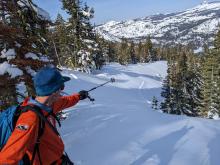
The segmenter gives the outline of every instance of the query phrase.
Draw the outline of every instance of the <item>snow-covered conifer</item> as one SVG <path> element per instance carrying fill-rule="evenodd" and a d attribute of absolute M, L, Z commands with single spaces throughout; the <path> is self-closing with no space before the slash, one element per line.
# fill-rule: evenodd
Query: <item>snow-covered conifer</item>
<path fill-rule="evenodd" d="M 3 0 L 0 4 L 0 69 L 5 68 L 5 72 L 1 72 L 0 77 L 1 95 L 0 99 L 4 106 L 7 106 L 18 101 L 19 101 L 18 96 L 25 95 L 23 96 L 34 94 L 32 83 L 32 78 L 34 71 L 35 71 L 44 65 L 47 64 L 49 60 L 45 60 L 46 56 L 43 55 L 47 53 L 48 44 L 46 38 L 46 34 L 47 32 L 46 27 L 50 21 L 43 10 L 39 8 L 30 0 L 19 0 L 7 1 Z M 11 76 L 10 71 L 11 69 L 16 69 L 20 71 L 15 75 Z M 4 65 L 7 63 L 9 65 Z"/>

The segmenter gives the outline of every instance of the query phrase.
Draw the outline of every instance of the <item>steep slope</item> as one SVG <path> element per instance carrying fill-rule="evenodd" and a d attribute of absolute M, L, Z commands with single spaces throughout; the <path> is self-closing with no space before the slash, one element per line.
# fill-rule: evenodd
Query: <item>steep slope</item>
<path fill-rule="evenodd" d="M 115 77 L 117 81 L 113 84 L 109 84 L 90 93 L 96 100 L 93 104 L 87 100 L 80 102 L 76 107 L 67 109 L 68 117 L 64 122 L 60 131 L 64 139 L 67 151 L 71 159 L 75 161 L 77 165 L 202 165 L 214 165 L 219 164 L 219 154 L 220 123 L 217 121 L 194 118 L 190 118 L 182 116 L 168 115 L 162 113 L 156 112 L 151 109 L 151 100 L 154 95 L 160 100 L 161 83 L 166 74 L 166 62 L 155 62 L 157 63 L 122 66 L 115 64 L 111 64 L 95 75 L 89 75 L 66 70 L 64 74 L 71 76 L 72 80 L 66 86 L 66 92 L 70 93 L 84 89 L 89 89 L 107 80 L 111 77 Z"/>
<path fill-rule="evenodd" d="M 146 18 L 132 20 L 119 22 L 111 21 L 104 24 L 96 27 L 97 32 L 106 38 L 106 39 L 116 41 L 123 37 L 128 39 L 139 40 L 145 38 L 149 35 L 152 37 L 154 43 L 171 44 L 176 43 L 180 43 L 184 44 L 191 43 L 198 47 L 206 43 L 212 44 L 213 38 L 219 28 L 218 26 L 220 21 L 220 2 L 213 2 L 211 3 L 204 3 L 195 7 L 182 12 L 166 14 L 160 14 L 146 17 Z"/>

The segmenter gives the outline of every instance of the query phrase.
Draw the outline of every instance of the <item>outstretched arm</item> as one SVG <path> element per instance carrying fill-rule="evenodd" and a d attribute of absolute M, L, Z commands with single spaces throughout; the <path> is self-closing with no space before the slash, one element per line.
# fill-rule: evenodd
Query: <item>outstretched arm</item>
<path fill-rule="evenodd" d="M 68 96 L 64 96 L 57 100 L 53 105 L 53 109 L 54 113 L 56 113 L 63 110 L 64 109 L 68 108 L 75 105 L 76 104 L 77 104 L 80 99 L 80 95 L 78 93 Z"/>

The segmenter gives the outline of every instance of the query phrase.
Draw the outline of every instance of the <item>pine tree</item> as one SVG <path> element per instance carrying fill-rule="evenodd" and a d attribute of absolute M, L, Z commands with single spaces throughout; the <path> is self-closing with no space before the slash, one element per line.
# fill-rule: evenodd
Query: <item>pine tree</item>
<path fill-rule="evenodd" d="M 216 35 L 214 41 L 214 45 L 215 49 L 219 50 L 220 48 L 220 30 L 219 30 Z"/>
<path fill-rule="evenodd" d="M 70 17 L 68 20 L 68 27 L 67 25 L 68 37 L 69 37 L 67 43 L 68 41 L 68 48 L 70 51 L 71 52 L 67 62 L 69 67 L 74 67 L 78 66 L 78 52 L 79 52 L 81 47 L 80 32 L 80 20 L 79 16 L 80 8 L 80 2 L 77 0 L 62 0 L 63 8 L 70 16 Z"/>
<path fill-rule="evenodd" d="M 137 48 L 137 61 L 141 63 L 145 62 L 144 57 L 144 50 L 142 42 L 139 42 Z"/>
<path fill-rule="evenodd" d="M 69 39 L 66 26 L 66 23 L 63 18 L 60 14 L 58 14 L 54 24 L 54 28 L 52 32 L 51 32 L 49 37 L 50 37 L 51 44 L 52 46 L 52 50 L 56 50 L 53 52 L 55 53 L 57 58 L 56 59 L 58 64 L 62 66 L 64 65 L 67 66 L 68 64 L 68 62 L 71 57 L 71 52 L 68 41 Z"/>
<path fill-rule="evenodd" d="M 215 115 L 216 111 L 213 106 L 214 84 L 214 62 L 212 57 L 208 57 L 210 58 L 207 58 L 205 64 L 204 63 L 203 74 L 204 84 L 202 93 L 203 95 L 203 106 L 202 115 L 206 117 L 213 117 Z"/>
<path fill-rule="evenodd" d="M 163 86 L 161 96 L 165 98 L 164 102 L 161 103 L 161 108 L 164 112 L 172 114 L 176 114 L 179 115 L 183 113 L 183 108 L 182 110 L 183 105 L 182 100 L 183 102 L 183 85 L 181 80 L 182 76 L 180 71 L 179 73 L 181 67 L 179 65 L 178 67 L 178 62 L 171 58 L 174 55 L 170 55 L 170 59 L 168 61 L 168 74 Z M 177 55 L 176 52 L 174 52 L 172 53 Z"/>
<path fill-rule="evenodd" d="M 207 52 L 203 61 L 202 78 L 203 76 L 202 96 L 203 97 L 202 104 L 200 109 L 201 111 L 201 115 L 206 117 L 211 118 L 218 116 L 219 118 L 220 114 L 220 110 L 219 95 L 220 91 L 219 80 L 220 75 L 219 74 L 220 64 L 219 66 L 220 60 L 219 54 L 220 52 L 220 31 L 219 31 L 216 36 L 214 43 L 215 48 Z"/>
<path fill-rule="evenodd" d="M 171 114 L 176 114 L 178 115 L 183 114 L 183 97 L 184 99 L 183 92 L 183 85 L 181 79 L 181 73 L 177 70 L 179 70 L 177 63 L 173 63 L 172 65 L 171 63 L 172 68 L 171 75 L 171 105 Z"/>
<path fill-rule="evenodd" d="M 218 111 L 217 114 L 218 112 L 218 116 L 220 116 L 220 66 L 218 66 L 218 70 L 216 84 L 216 94 L 215 103 L 216 103 L 215 107 Z M 220 63 L 220 60 L 219 61 Z"/>
<path fill-rule="evenodd" d="M 109 42 L 108 45 L 108 51 L 107 55 L 108 53 L 108 58 L 109 60 L 107 61 L 112 62 L 116 61 L 117 57 L 116 59 L 116 50 L 115 49 L 116 45 L 115 47 L 116 44 L 112 42 Z"/>
<path fill-rule="evenodd" d="M 94 10 L 93 8 L 89 8 L 85 2 L 83 9 L 82 7 L 82 11 L 80 12 L 82 21 L 80 29 L 82 33 L 83 38 L 87 39 L 91 39 L 94 40 L 95 34 L 93 32 L 93 28 L 90 22 L 90 21 L 94 16 Z"/>
<path fill-rule="evenodd" d="M 179 57 L 177 65 L 177 72 L 176 85 L 177 85 L 175 89 L 177 92 L 178 93 L 177 100 L 178 110 L 179 111 L 183 114 L 187 113 L 188 109 L 187 104 L 187 57 L 186 52 L 183 51 L 179 53 Z"/>
<path fill-rule="evenodd" d="M 143 53 L 144 62 L 149 62 L 149 58 L 152 48 L 152 43 L 150 37 L 151 36 L 148 36 L 144 44 L 144 55 Z"/>
<path fill-rule="evenodd" d="M 18 98 L 20 95 L 34 95 L 33 84 L 32 80 L 33 72 L 37 70 L 44 65 L 48 63 L 41 59 L 46 57 L 41 54 L 47 53 L 48 49 L 48 43 L 46 39 L 47 27 L 49 20 L 43 17 L 37 13 L 37 7 L 31 0 L 21 1 L 23 0 L 17 1 L 19 0 L 7 1 L 3 0 L 0 4 L 0 46 L 1 58 L 0 65 L 6 65 L 9 67 L 16 67 L 20 74 L 15 77 L 13 77 L 6 73 L 4 75 L 0 75 L 0 89 L 1 95 L 0 99 L 4 107 L 19 101 Z M 20 94 L 18 90 L 18 84 L 23 84 L 24 91 Z M 8 55 L 11 54 L 11 56 Z"/>
<path fill-rule="evenodd" d="M 167 75 L 164 81 L 163 80 L 163 85 L 162 89 L 161 96 L 164 97 L 164 101 L 162 103 L 161 101 L 160 108 L 161 110 L 166 113 L 172 113 L 173 109 L 173 104 L 172 99 L 173 101 L 172 89 L 171 84 L 172 86 L 172 81 L 171 76 L 172 76 L 171 72 L 172 66 L 168 63 Z"/>
<path fill-rule="evenodd" d="M 6 11 L 7 5 L 7 0 L 1 0 L 0 5 L 0 21 L 5 24 L 6 24 L 6 20 L 7 10 Z"/>
<path fill-rule="evenodd" d="M 96 36 L 90 23 L 90 19 L 92 18 L 94 13 L 94 9 L 93 8 L 89 8 L 86 3 L 83 7 L 82 2 L 78 0 L 62 0 L 63 5 L 63 9 L 65 9 L 70 16 L 67 23 L 68 38 L 69 36 L 68 42 L 69 48 L 71 51 L 70 57 L 68 61 L 70 67 L 80 67 L 82 71 L 90 71 L 101 64 L 100 61 L 104 60 L 101 50 L 96 50 L 100 48 L 101 47 L 97 45 L 96 40 Z"/>
<path fill-rule="evenodd" d="M 130 63 L 134 64 L 138 63 L 137 62 L 135 51 L 135 46 L 133 40 L 130 44 L 129 48 L 128 52 L 129 50 L 130 59 Z"/>
<path fill-rule="evenodd" d="M 195 61 L 195 58 L 191 51 L 187 51 L 188 49 L 178 47 L 180 48 L 176 48 L 171 51 L 170 59 L 168 61 L 168 75 L 166 81 L 165 81 L 163 86 L 163 90 L 161 94 L 165 99 L 161 104 L 161 109 L 165 112 L 175 114 L 184 114 L 190 116 L 198 116 L 199 111 L 199 107 L 201 100 L 201 77 L 199 73 L 200 68 L 198 66 L 198 62 Z"/>
<path fill-rule="evenodd" d="M 152 100 L 152 109 L 157 110 L 158 110 L 158 101 L 156 97 L 154 96 Z"/>
<path fill-rule="evenodd" d="M 144 50 L 144 56 L 145 62 L 151 62 L 152 60 L 152 59 L 153 53 L 152 55 L 153 51 L 152 53 L 153 48 L 153 44 L 152 44 L 150 36 L 148 36 L 145 43 Z"/>
<path fill-rule="evenodd" d="M 201 72 L 200 59 L 193 54 L 190 54 L 189 56 L 187 69 L 186 84 L 186 95 L 187 105 L 186 103 L 187 112 L 189 112 L 188 115 L 193 116 L 198 116 L 200 112 L 199 107 L 201 106 L 202 94 L 201 96 L 202 81 Z"/>
<path fill-rule="evenodd" d="M 123 65 L 125 65 L 129 63 L 129 59 L 128 44 L 128 40 L 124 38 L 120 39 L 122 40 L 120 44 L 119 51 L 118 62 Z"/>
<path fill-rule="evenodd" d="M 214 72 L 215 76 L 214 85 L 216 88 L 214 88 L 215 97 L 213 98 L 214 102 L 214 107 L 217 111 L 218 116 L 220 116 L 220 55 L 219 57 L 220 49 L 220 30 L 219 30 L 215 38 L 214 44 L 215 48 L 212 53 L 215 60 L 215 64 L 216 68 L 215 69 L 215 74 Z"/>
<path fill-rule="evenodd" d="M 105 39 L 103 38 L 98 35 L 96 35 L 96 40 L 95 42 L 97 46 L 94 52 L 92 53 L 94 54 L 93 59 L 95 63 L 96 67 L 96 69 L 101 69 L 101 68 L 104 64 L 105 62 L 109 62 L 109 55 L 108 53 L 109 49 L 107 41 L 103 40 Z M 95 47 L 94 45 L 93 47 Z"/>

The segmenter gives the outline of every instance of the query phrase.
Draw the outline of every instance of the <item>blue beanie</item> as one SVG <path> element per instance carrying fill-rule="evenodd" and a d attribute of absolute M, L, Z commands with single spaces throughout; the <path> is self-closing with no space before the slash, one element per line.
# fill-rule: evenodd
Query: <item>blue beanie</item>
<path fill-rule="evenodd" d="M 70 80 L 70 78 L 69 77 L 63 76 L 61 74 L 57 69 L 49 67 L 44 67 L 35 75 L 34 80 L 34 85 L 37 96 L 48 96 L 57 91 L 65 84 L 63 83 Z"/>

